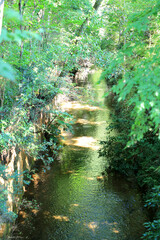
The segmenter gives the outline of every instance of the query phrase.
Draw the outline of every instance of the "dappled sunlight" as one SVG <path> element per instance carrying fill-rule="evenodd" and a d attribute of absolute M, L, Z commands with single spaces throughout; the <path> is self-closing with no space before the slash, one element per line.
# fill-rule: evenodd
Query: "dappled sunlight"
<path fill-rule="evenodd" d="M 92 177 L 82 176 L 82 178 L 92 181 L 96 179 Z"/>
<path fill-rule="evenodd" d="M 36 214 L 40 211 L 37 209 L 32 209 L 32 213 L 35 215 L 38 215 Z"/>
<path fill-rule="evenodd" d="M 0 185 L 4 185 L 5 182 L 3 178 L 0 176 Z"/>
<path fill-rule="evenodd" d="M 79 224 L 82 223 L 78 220 L 76 220 L 75 223 Z"/>
<path fill-rule="evenodd" d="M 107 122 L 105 121 L 101 121 L 97 122 L 91 121 L 84 119 L 79 119 L 75 122 L 77 123 L 85 125 L 85 124 L 94 125 L 99 125 L 104 124 Z"/>
<path fill-rule="evenodd" d="M 97 176 L 96 178 L 97 180 L 101 180 L 105 179 L 106 176 Z"/>
<path fill-rule="evenodd" d="M 39 174 L 36 173 L 32 175 L 32 180 L 34 183 L 34 187 L 37 188 L 39 183 L 41 180 L 41 178 Z"/>
<path fill-rule="evenodd" d="M 71 173 L 75 173 L 74 172 L 73 170 L 67 170 L 69 171 L 65 172 L 65 174 Z"/>
<path fill-rule="evenodd" d="M 70 219 L 66 216 L 60 215 L 55 215 L 51 216 L 49 211 L 44 211 L 43 214 L 48 218 L 49 217 L 50 218 L 51 217 L 56 220 L 61 221 L 68 222 L 69 220 Z"/>
<path fill-rule="evenodd" d="M 94 232 L 96 231 L 94 230 L 98 228 L 98 223 L 96 222 L 89 222 L 87 225 L 86 223 L 83 225 L 87 227 Z"/>
<path fill-rule="evenodd" d="M 115 226 L 119 223 L 115 222 L 110 222 L 106 221 L 102 224 L 104 224 L 112 226 Z"/>
<path fill-rule="evenodd" d="M 69 220 L 69 218 L 67 216 L 55 215 L 53 216 L 52 216 L 55 220 L 64 221 L 68 222 Z"/>
<path fill-rule="evenodd" d="M 116 222 L 110 222 L 106 221 L 101 224 L 104 224 L 112 227 L 110 230 L 114 233 L 119 234 L 120 233 L 119 230 L 118 231 L 116 227 L 119 227 L 117 225 L 119 224 Z"/>
<path fill-rule="evenodd" d="M 20 215 L 18 216 L 24 219 L 25 219 L 29 216 L 28 215 L 25 211 L 21 210 L 20 210 L 18 215 Z"/>
<path fill-rule="evenodd" d="M 28 157 L 26 155 L 25 160 L 26 167 L 29 171 L 30 170 L 30 166 Z"/>
<path fill-rule="evenodd" d="M 84 148 L 89 148 L 93 150 L 97 150 L 101 147 L 97 145 L 96 146 L 96 141 L 97 143 L 96 139 L 95 139 L 92 137 L 82 136 L 84 137 L 80 137 L 68 139 L 64 141 L 65 145 L 70 145 L 79 147 Z"/>
<path fill-rule="evenodd" d="M 44 210 L 43 215 L 48 216 L 50 215 L 50 212 L 49 211 L 45 211 Z"/>
<path fill-rule="evenodd" d="M 77 151 L 77 152 L 81 150 L 82 149 L 75 146 L 76 147 L 73 146 L 72 148 L 70 145 L 70 149 L 73 151 Z"/>
<path fill-rule="evenodd" d="M 112 231 L 117 234 L 120 232 L 117 230 L 118 229 L 113 228 Z"/>
<path fill-rule="evenodd" d="M 91 106 L 87 104 L 81 104 L 77 102 L 76 102 L 72 101 L 74 102 L 69 102 L 63 103 L 61 107 L 62 107 L 62 109 L 70 111 L 68 110 L 75 110 L 73 109 L 82 110 L 95 111 L 99 110 L 103 110 L 102 108 L 95 106 Z"/>
<path fill-rule="evenodd" d="M 6 228 L 6 226 L 7 225 L 4 224 L 0 225 L 0 238 L 3 237 L 3 234 Z"/>
<path fill-rule="evenodd" d="M 80 205 L 78 204 L 71 204 L 71 207 L 78 207 Z"/>
<path fill-rule="evenodd" d="M 68 131 L 65 131 L 61 130 L 61 136 L 64 137 L 68 137 L 72 136 L 72 133 Z"/>
<path fill-rule="evenodd" d="M 73 211 L 78 207 L 79 207 L 79 204 L 75 204 L 77 203 L 73 204 L 70 204 L 70 209 L 68 209 L 72 212 Z"/>

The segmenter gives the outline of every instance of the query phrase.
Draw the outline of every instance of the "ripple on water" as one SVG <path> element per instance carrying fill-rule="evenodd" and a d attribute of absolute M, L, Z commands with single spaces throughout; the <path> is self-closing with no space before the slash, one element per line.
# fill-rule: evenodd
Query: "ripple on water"
<path fill-rule="evenodd" d="M 64 140 L 63 139 L 64 148 L 61 153 L 59 161 L 55 162 L 43 183 L 35 187 L 34 184 L 30 186 L 30 190 L 34 192 L 33 196 L 41 206 L 41 210 L 31 217 L 29 224 L 23 224 L 20 229 L 22 231 L 23 239 L 38 240 L 101 240 L 139 240 L 144 230 L 143 224 L 145 220 L 145 215 L 143 211 L 140 195 L 136 187 L 132 187 L 127 181 L 120 176 L 102 176 L 106 163 L 107 159 L 98 157 L 97 149 L 99 149 L 99 140 L 105 139 L 105 135 L 106 121 L 111 121 L 109 118 L 109 109 L 104 110 L 100 107 L 94 106 L 78 102 L 70 102 L 63 107 L 73 113 L 76 119 L 74 133 L 75 134 L 63 132 Z M 100 86 L 101 90 L 106 88 Z M 41 173 L 38 175 L 41 177 Z"/>

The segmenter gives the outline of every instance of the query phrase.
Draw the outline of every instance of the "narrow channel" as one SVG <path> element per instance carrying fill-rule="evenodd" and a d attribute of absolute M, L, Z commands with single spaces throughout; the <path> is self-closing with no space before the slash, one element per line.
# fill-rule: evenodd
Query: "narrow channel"
<path fill-rule="evenodd" d="M 107 159 L 98 157 L 99 141 L 106 139 L 106 130 L 107 122 L 111 122 L 110 115 L 110 110 L 104 105 L 102 96 L 104 92 L 104 87 L 103 83 L 94 87 L 95 91 L 93 95 L 89 97 L 87 89 L 91 85 L 90 81 L 94 82 L 94 79 L 98 80 L 99 71 L 90 77 L 89 86 L 85 85 L 87 99 L 83 98 L 83 101 L 75 101 L 64 103 L 63 108 L 74 116 L 75 122 L 73 129 L 73 133 L 63 132 L 63 143 L 64 147 L 60 154 L 59 159 L 55 161 L 50 171 L 46 173 L 40 172 L 40 181 L 35 181 L 29 189 L 28 198 L 36 200 L 41 210 L 32 210 L 32 218 L 23 216 L 19 224 L 21 239 L 38 240 L 109 240 L 139 240 L 144 231 L 143 223 L 146 217 L 143 210 L 140 194 L 135 183 L 130 183 L 120 176 L 113 176 L 109 175 L 104 177 L 101 173 L 104 171 Z"/>

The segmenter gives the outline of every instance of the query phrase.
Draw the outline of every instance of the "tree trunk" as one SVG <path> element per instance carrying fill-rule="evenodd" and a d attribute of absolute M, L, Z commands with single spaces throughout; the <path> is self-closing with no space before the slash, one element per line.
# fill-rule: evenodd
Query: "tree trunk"
<path fill-rule="evenodd" d="M 21 19 L 22 22 L 22 1 L 23 0 L 19 0 L 19 12 Z M 21 45 L 20 54 L 20 61 L 22 59 L 23 51 L 23 41 L 21 41 Z M 22 23 L 21 21 L 20 27 L 21 33 L 23 29 L 22 24 Z"/>
<path fill-rule="evenodd" d="M 75 34 L 78 38 L 82 33 L 83 33 L 84 27 L 85 27 L 88 22 L 89 24 L 89 17 L 87 16 L 85 20 L 84 20 L 82 24 Z M 93 8 L 95 11 L 99 11 L 98 10 L 103 0 L 96 0 L 94 6 L 93 4 Z M 60 77 L 64 77 L 66 74 L 65 69 L 64 71 L 64 66 L 59 76 Z M 75 41 L 75 45 L 76 44 L 78 43 L 78 39 Z M 65 67 L 65 62 L 64 65 Z"/>
<path fill-rule="evenodd" d="M 87 16 L 86 18 L 83 22 L 79 29 L 77 30 L 77 34 L 75 35 L 80 36 L 83 32 L 83 30 L 85 26 L 89 21 L 89 19 Z M 95 9 L 95 11 L 99 11 L 98 10 L 103 0 L 96 0 L 95 5 L 94 3 L 93 9 Z"/>
<path fill-rule="evenodd" d="M 3 14 L 4 4 L 4 0 L 0 0 L 0 34 L 1 36 L 2 26 Z"/>
<path fill-rule="evenodd" d="M 97 11 L 101 4 L 103 0 L 96 0 L 95 4 L 94 4 L 93 8 Z"/>

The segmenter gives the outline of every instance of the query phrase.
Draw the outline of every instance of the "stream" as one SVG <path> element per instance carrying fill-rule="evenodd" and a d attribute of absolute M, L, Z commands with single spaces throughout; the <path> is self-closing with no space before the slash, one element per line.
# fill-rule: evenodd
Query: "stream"
<path fill-rule="evenodd" d="M 103 103 L 104 101 L 102 97 L 105 88 L 104 83 L 94 86 L 95 92 L 91 97 L 88 90 L 93 82 L 97 81 L 100 73 L 96 71 L 89 79 L 89 85 L 85 85 L 86 91 L 84 95 L 83 101 L 73 101 L 67 102 L 61 107 L 74 116 L 75 120 L 73 127 L 73 132 L 62 132 L 63 137 L 62 142 L 65 147 L 61 150 L 59 158 L 53 164 L 50 170 L 44 173 L 43 168 L 30 186 L 26 195 L 29 200 L 36 200 L 39 208 L 34 207 L 31 211 L 31 215 L 21 210 L 18 220 L 18 232 L 14 239 L 45 240 L 134 240 L 139 240 L 144 231 L 143 223 L 146 221 L 146 216 L 144 211 L 140 193 L 135 183 L 130 183 L 121 176 L 110 174 L 106 176 L 102 175 L 106 165 L 107 159 L 103 157 L 98 158 L 99 140 L 106 140 L 106 125 L 111 122 L 110 111 Z"/>

